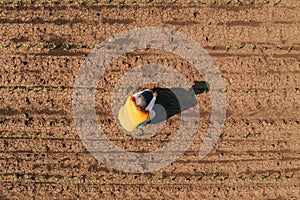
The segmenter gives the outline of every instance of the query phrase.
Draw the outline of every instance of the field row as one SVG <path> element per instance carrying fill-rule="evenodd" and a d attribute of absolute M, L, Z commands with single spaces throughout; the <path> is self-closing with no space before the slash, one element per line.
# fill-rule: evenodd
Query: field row
<path fill-rule="evenodd" d="M 299 93 L 300 84 L 296 81 L 300 79 L 300 74 L 296 66 L 281 66 L 286 68 L 281 70 L 279 70 L 280 66 L 272 66 L 271 63 L 269 67 L 262 64 L 256 69 L 252 69 L 244 65 L 244 69 L 238 66 L 234 69 L 229 67 L 227 63 L 220 66 L 225 91 L 221 90 L 218 92 L 227 92 L 236 95 L 240 93 L 250 94 L 275 93 L 281 93 L 283 96 L 290 92 Z M 57 92 L 56 94 L 65 90 L 65 92 L 70 92 L 74 87 L 74 82 L 76 78 L 76 71 L 69 72 L 70 68 L 63 68 L 48 66 L 45 63 L 40 72 L 35 70 L 34 68 L 23 67 L 15 63 L 14 67 L 3 67 L 1 71 L 3 71 L 0 77 L 0 84 L 1 92 L 10 95 L 14 93 L 25 94 L 29 92 L 43 92 L 46 94 L 49 92 Z M 104 74 L 99 79 L 99 83 L 97 88 L 91 87 L 85 89 L 89 90 L 94 90 L 98 93 L 105 93 L 108 95 L 113 92 L 115 87 L 119 84 L 124 72 L 119 70 Z M 204 80 L 200 76 L 199 72 L 194 73 L 182 72 L 179 68 L 192 69 L 192 67 L 175 65 L 174 67 L 182 76 L 181 80 L 187 80 L 190 87 L 195 83 L 191 80 L 197 81 Z M 159 79 L 153 83 L 162 81 L 160 77 L 168 74 L 168 78 L 163 81 L 168 84 L 175 75 L 164 72 L 154 75 L 149 73 L 149 77 L 152 76 Z M 129 92 L 133 90 L 132 83 L 123 81 L 122 92 Z M 208 72 L 204 74 L 207 77 L 218 77 L 218 74 Z M 246 74 L 242 74 L 239 70 L 250 71 Z M 173 66 L 172 63 L 164 66 Z M 123 66 L 118 66 L 116 66 L 123 69 Z M 211 84 L 211 79 L 207 84 Z"/>
<path fill-rule="evenodd" d="M 90 46 L 83 44 L 75 44 L 71 41 L 70 43 L 64 41 L 64 43 L 57 41 L 60 39 L 53 39 L 53 41 L 45 41 L 41 40 L 40 42 L 33 41 L 29 42 L 29 38 L 24 38 L 18 39 L 14 39 L 1 44 L 0 49 L 2 49 L 3 53 L 13 52 L 17 55 L 23 52 L 29 53 L 29 54 L 33 52 L 37 55 L 47 52 L 50 52 L 55 55 L 55 51 L 56 51 L 62 54 L 61 56 L 68 54 L 67 50 L 72 54 L 77 55 L 81 55 L 77 53 L 82 53 L 83 56 L 92 49 L 96 49 L 99 47 L 96 45 Z M 291 46 L 283 46 L 280 44 L 264 44 L 266 45 L 253 43 L 248 44 L 242 42 L 239 44 L 228 44 L 225 46 L 211 46 L 203 45 L 202 47 L 207 50 L 213 54 L 214 51 L 222 51 L 228 53 L 227 55 L 230 55 L 230 53 L 246 52 L 251 53 L 250 56 L 257 52 L 262 53 L 274 53 L 271 55 L 275 56 L 286 55 L 285 53 L 298 52 L 300 49 L 299 47 Z M 146 45 L 144 50 L 147 50 L 148 45 Z M 131 49 L 131 51 L 135 51 L 137 49 Z M 61 50 L 66 51 L 61 53 Z M 82 52 L 77 51 L 80 49 Z M 70 50 L 75 50 L 71 52 Z"/>
<path fill-rule="evenodd" d="M 30 182 L 42 184 L 63 184 L 78 183 L 83 185 L 94 184 L 101 184 L 105 183 L 108 185 L 112 185 L 119 184 L 123 185 L 130 184 L 157 184 L 170 185 L 191 184 L 195 185 L 202 184 L 206 182 L 236 182 L 236 184 L 245 184 L 249 183 L 253 184 L 262 182 L 266 184 L 274 184 L 277 182 L 283 183 L 287 181 L 293 181 L 293 179 L 298 179 L 295 177 L 295 173 L 299 172 L 299 168 L 298 171 L 293 172 L 293 170 L 289 171 L 273 173 L 267 173 L 267 175 L 257 174 L 253 174 L 249 176 L 242 175 L 234 176 L 218 174 L 200 174 L 196 172 L 192 174 L 186 174 L 183 177 L 180 173 L 176 175 L 164 175 L 160 177 L 151 174 L 147 175 L 128 175 L 110 176 L 106 177 L 102 175 L 91 177 L 63 176 L 58 174 L 54 175 L 48 173 L 46 174 L 33 174 L 27 173 L 23 174 L 19 173 L 9 174 L 0 174 L 0 183 L 12 183 L 17 184 L 21 182 L 30 183 Z"/>
<path fill-rule="evenodd" d="M 231 6 L 229 5 L 238 6 L 266 5 L 269 4 L 273 6 L 281 5 L 281 0 L 252 0 L 194 0 L 190 0 L 186 1 L 180 0 L 103 0 L 102 2 L 97 0 L 67 0 L 63 1 L 53 0 L 48 1 L 44 0 L 1 0 L 0 3 L 1 5 L 8 6 L 11 8 L 19 9 L 21 7 L 25 6 L 27 7 L 31 5 L 40 6 L 53 5 L 57 6 L 64 5 L 74 5 L 85 6 L 108 5 L 115 5 L 120 9 L 126 6 L 143 6 L 143 2 L 146 5 L 157 6 L 176 5 L 180 5 L 180 7 L 187 5 L 203 5 L 211 7 L 214 6 L 219 6 L 224 5 Z"/>
<path fill-rule="evenodd" d="M 71 13 L 67 6 L 63 7 L 42 8 L 31 11 L 25 9 L 15 16 L 14 10 L 11 12 L 4 9 L 0 14 L 3 33 L 0 45 L 3 49 L 15 52 L 23 51 L 26 53 L 45 54 L 45 51 L 50 51 L 55 55 L 62 54 L 75 56 L 73 51 L 80 51 L 76 54 L 82 56 L 97 44 L 110 37 L 112 32 L 117 33 L 134 28 L 136 23 L 143 21 L 142 27 L 151 26 L 155 23 L 162 27 L 168 28 L 182 32 L 201 44 L 211 50 L 219 50 L 224 53 L 228 53 L 237 51 L 250 53 L 257 52 L 280 54 L 284 55 L 299 51 L 299 20 L 297 13 L 297 7 L 293 10 L 286 11 L 287 7 L 281 6 L 265 10 L 261 6 L 257 6 L 256 9 L 236 10 L 242 13 L 233 11 L 229 13 L 221 9 L 213 8 L 209 10 L 198 8 L 191 4 L 191 7 L 164 11 L 158 8 L 148 11 L 152 7 L 143 9 L 132 9 L 125 11 L 121 11 L 117 9 L 101 7 L 98 10 L 78 9 L 79 5 Z M 258 35 L 268 35 L 268 40 L 264 37 L 255 37 Z M 90 28 L 88 24 L 92 24 L 94 28 Z M 187 30 L 186 27 L 193 27 Z"/>
<path fill-rule="evenodd" d="M 69 86 L 62 85 L 58 86 L 50 86 L 46 84 L 42 86 L 12 86 L 9 84 L 6 86 L 2 85 L 0 88 L 1 88 L 5 89 L 2 94 L 10 95 L 17 94 L 21 94 L 18 96 L 22 97 L 27 93 L 31 92 L 37 95 L 40 95 L 41 93 L 48 94 L 48 92 L 52 92 L 48 95 L 50 96 L 54 95 L 60 95 L 58 94 L 64 95 L 63 91 L 66 90 L 70 90 L 67 92 L 71 91 L 76 88 Z M 282 96 L 287 96 L 287 94 L 291 94 L 293 93 L 300 94 L 300 92 L 299 88 L 295 87 L 296 88 L 285 88 L 284 90 L 280 89 L 282 91 L 278 91 L 278 89 L 274 88 L 266 89 L 268 88 L 252 89 L 239 89 L 241 90 L 233 89 L 220 90 L 217 92 L 222 93 L 229 93 L 237 95 L 242 94 L 261 94 L 266 93 L 270 94 L 274 93 L 284 95 Z M 87 88 L 80 88 L 82 89 L 86 89 L 87 91 L 94 90 L 96 94 L 97 93 L 101 93 L 102 95 L 105 91 L 107 92 L 106 88 L 95 88 L 89 87 Z M 111 91 L 108 91 L 109 92 L 113 92 L 114 88 L 111 88 Z M 131 88 L 125 88 L 124 86 L 124 90 L 127 90 Z M 77 87 L 76 87 L 77 90 L 79 88 Z"/>
<path fill-rule="evenodd" d="M 155 199 L 162 200 L 167 198 L 172 199 L 176 198 L 181 199 L 187 198 L 194 199 L 202 198 L 201 199 L 217 198 L 222 199 L 227 198 L 236 199 L 242 196 L 250 196 L 254 198 L 260 198 L 264 193 L 264 196 L 274 199 L 282 198 L 283 199 L 297 199 L 298 195 L 297 185 L 289 183 L 268 185 L 271 183 L 240 184 L 228 185 L 216 182 L 198 185 L 188 184 L 146 184 L 148 183 L 140 184 L 116 184 L 114 185 L 105 183 L 103 184 L 86 184 L 80 183 L 64 184 L 46 183 L 42 184 L 38 183 L 19 183 L 18 186 L 12 182 L 10 183 L 3 183 L 3 195 L 12 196 L 21 199 L 41 197 L 45 196 L 62 199 L 79 199 L 83 198 L 87 199 L 115 199 L 119 197 L 127 197 L 124 199 Z M 16 189 L 21 189 L 22 193 L 17 192 Z"/>

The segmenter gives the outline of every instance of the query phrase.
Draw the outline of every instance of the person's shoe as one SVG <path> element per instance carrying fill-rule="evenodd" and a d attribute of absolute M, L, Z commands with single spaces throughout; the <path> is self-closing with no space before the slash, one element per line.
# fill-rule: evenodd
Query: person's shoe
<path fill-rule="evenodd" d="M 139 129 L 140 129 L 144 126 L 142 125 L 140 125 L 136 128 Z"/>

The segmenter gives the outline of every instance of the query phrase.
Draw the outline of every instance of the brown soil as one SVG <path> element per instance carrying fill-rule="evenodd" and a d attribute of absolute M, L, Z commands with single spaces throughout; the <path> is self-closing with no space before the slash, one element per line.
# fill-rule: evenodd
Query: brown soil
<path fill-rule="evenodd" d="M 111 3 L 87 1 L 82 6 L 75 1 L 51 2 L 33 1 L 32 5 L 27 0 L 20 5 L 7 1 L 0 6 L 1 38 L 0 63 L 0 199 L 155 199 L 213 199 L 299 199 L 300 144 L 299 140 L 300 118 L 300 27 L 299 0 L 281 1 L 277 4 L 270 0 L 267 4 L 257 0 L 252 5 L 243 0 L 240 6 L 234 1 L 219 0 L 215 1 L 204 0 L 205 4 L 180 0 L 175 2 L 155 0 L 149 3 L 126 1 L 112 1 Z M 209 124 L 210 110 L 210 93 L 203 93 L 196 96 L 201 110 L 201 117 L 198 134 L 187 152 L 178 160 L 167 167 L 156 172 L 141 174 L 130 174 L 117 171 L 99 162 L 86 151 L 75 129 L 72 113 L 72 95 L 75 76 L 87 55 L 91 52 L 93 47 L 114 34 L 135 28 L 148 26 L 164 27 L 181 32 L 200 43 L 208 52 L 221 72 L 226 87 L 227 103 L 227 114 L 224 132 L 213 149 L 205 159 L 198 159 L 198 153 Z M 131 151 L 153 151 L 165 145 L 173 138 L 178 125 L 178 116 L 171 117 L 163 130 L 152 139 L 139 139 L 126 135 L 118 129 L 113 120 L 110 107 L 110 97 L 115 83 L 127 70 L 143 63 L 154 63 L 168 64 L 187 76 L 188 81 L 202 81 L 201 76 L 195 73 L 195 68 L 184 60 L 172 54 L 155 50 L 140 50 L 122 57 L 114 62 L 105 75 L 106 81 L 100 80 L 98 89 L 96 106 L 99 121 L 110 139 L 118 146 Z"/>

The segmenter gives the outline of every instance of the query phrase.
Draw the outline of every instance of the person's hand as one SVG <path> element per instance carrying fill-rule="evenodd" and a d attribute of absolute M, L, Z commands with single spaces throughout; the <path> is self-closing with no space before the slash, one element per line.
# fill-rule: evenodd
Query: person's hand
<path fill-rule="evenodd" d="M 158 95 L 157 91 L 156 93 L 155 91 L 153 94 L 154 97 L 157 97 Z"/>

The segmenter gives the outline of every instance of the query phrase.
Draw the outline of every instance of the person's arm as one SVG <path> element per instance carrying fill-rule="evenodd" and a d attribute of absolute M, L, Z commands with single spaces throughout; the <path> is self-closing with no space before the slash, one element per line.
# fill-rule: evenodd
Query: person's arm
<path fill-rule="evenodd" d="M 132 95 L 136 100 L 138 97 L 139 96 L 145 91 L 152 91 L 148 89 L 145 89 L 145 90 L 138 92 Z"/>
<path fill-rule="evenodd" d="M 155 103 L 156 99 L 156 97 L 153 97 L 149 104 L 145 109 L 146 110 L 147 110 L 151 111 Z"/>
<path fill-rule="evenodd" d="M 139 91 L 141 92 L 138 92 L 132 95 L 136 100 L 140 94 L 141 95 L 143 91 Z"/>
<path fill-rule="evenodd" d="M 157 95 L 158 95 L 155 91 L 153 94 L 153 97 L 149 104 L 145 109 L 146 110 L 147 110 L 151 111 L 155 103 Z"/>

